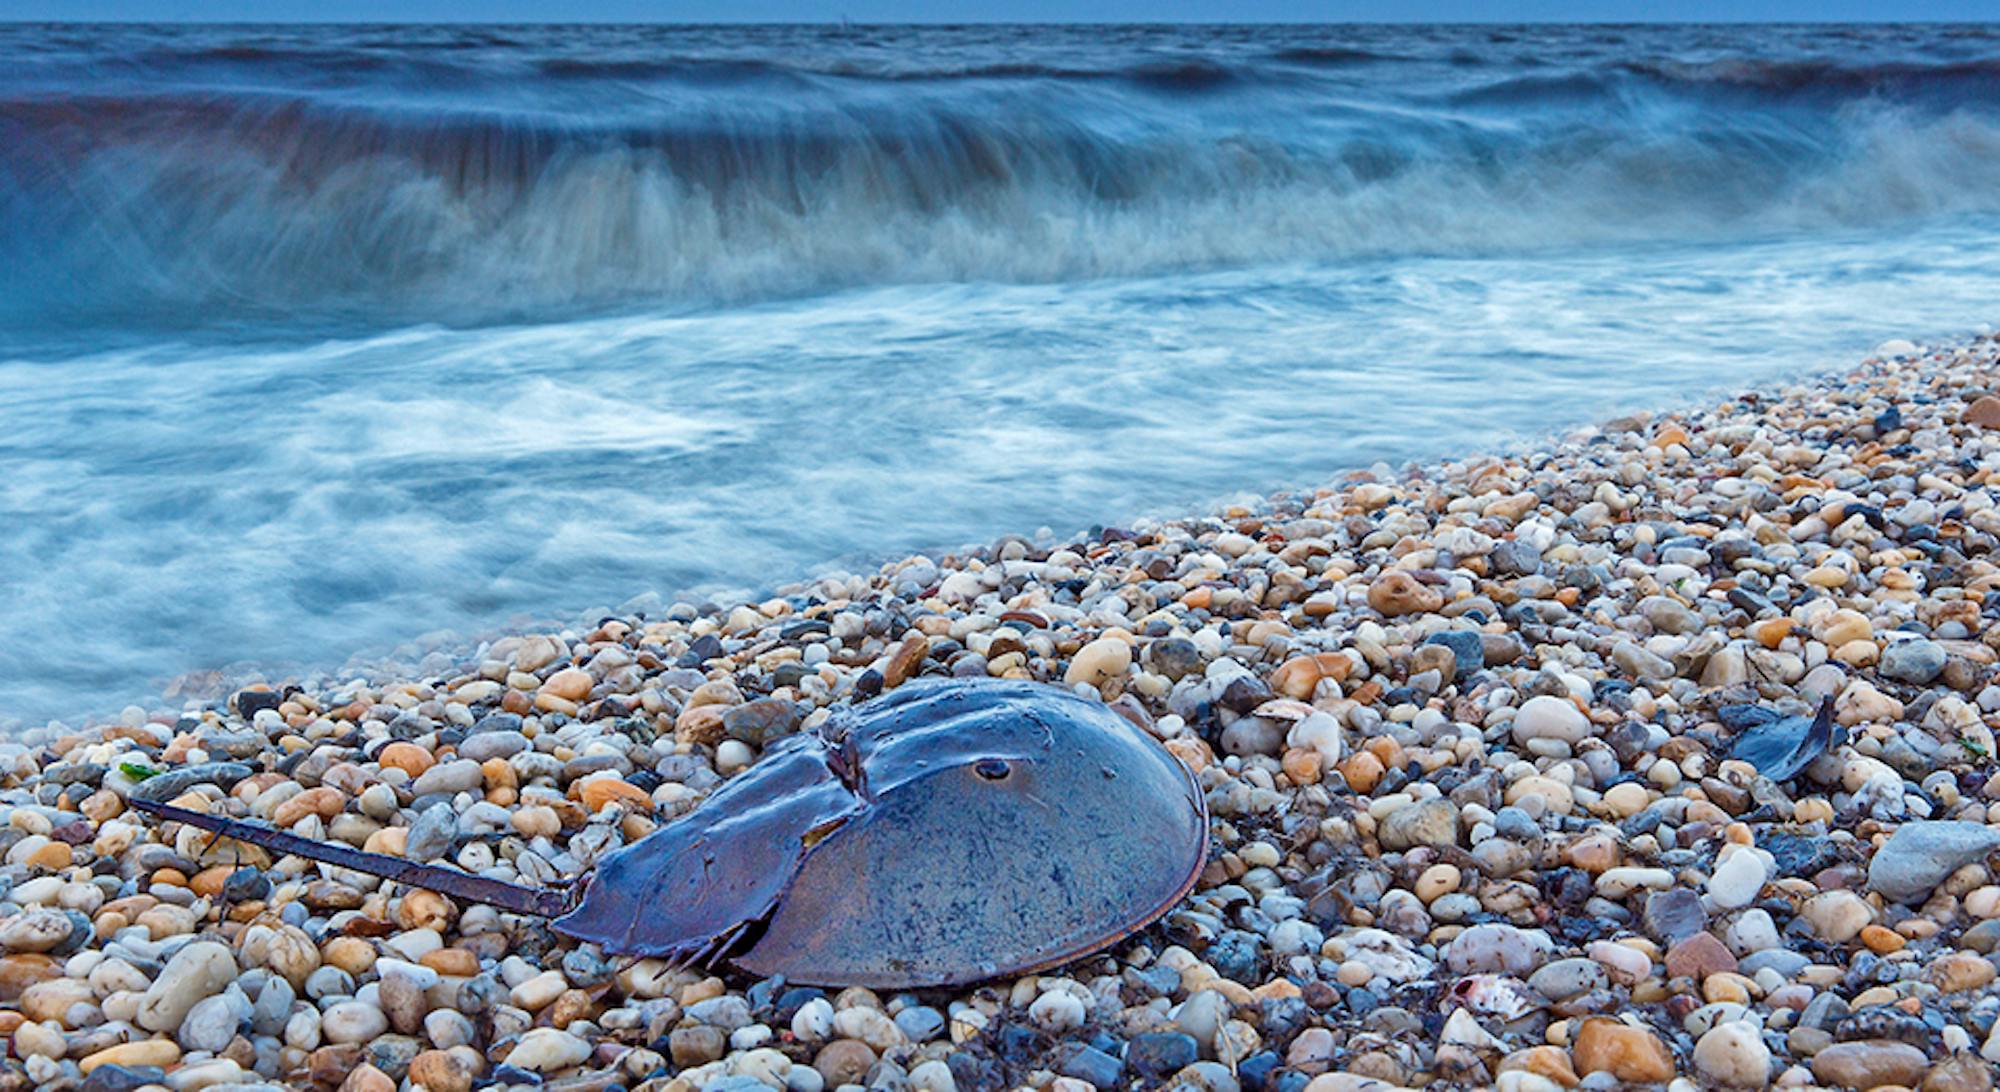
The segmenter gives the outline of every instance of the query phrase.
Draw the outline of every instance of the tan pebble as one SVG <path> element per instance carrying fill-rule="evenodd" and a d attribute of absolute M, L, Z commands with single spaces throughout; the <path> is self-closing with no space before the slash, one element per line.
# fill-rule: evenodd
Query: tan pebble
<path fill-rule="evenodd" d="M 553 837 L 561 830 L 561 821 L 553 809 L 544 805 L 531 805 L 520 809 L 512 814 L 511 822 L 515 829 L 525 837 Z"/>
<path fill-rule="evenodd" d="M 1956 951 L 1939 956 L 1925 970 L 1925 980 L 1936 986 L 1943 993 L 1958 993 L 1982 989 L 1996 980 L 1996 969 L 1989 960 L 1972 952 Z"/>
<path fill-rule="evenodd" d="M 152 939 L 157 941 L 168 937 L 184 935 L 193 932 L 195 923 L 192 912 L 185 908 L 169 904 L 154 907 L 141 914 L 133 923 L 147 929 Z"/>
<path fill-rule="evenodd" d="M 551 1025 L 558 1028 L 566 1028 L 571 1024 L 588 1016 L 593 1006 L 591 998 L 587 992 L 573 988 L 563 991 L 549 1007 L 546 1014 Z"/>
<path fill-rule="evenodd" d="M 1543 1045 L 1515 1051 L 1500 1060 L 1496 1073 L 1523 1072 L 1535 1074 L 1565 1088 L 1573 1088 L 1581 1082 L 1567 1053 L 1559 1046 Z"/>
<path fill-rule="evenodd" d="M 459 1046 L 446 1050 L 425 1050 L 410 1060 L 409 1077 L 412 1084 L 421 1085 L 432 1092 L 468 1092 L 484 1070 L 484 1060 L 475 1049 L 468 1046 Z"/>
<path fill-rule="evenodd" d="M 1644 810 L 1650 801 L 1652 795 L 1643 785 L 1628 780 L 1614 786 L 1602 793 L 1601 802 L 1617 818 L 1628 818 Z"/>
<path fill-rule="evenodd" d="M 580 702 L 589 696 L 594 683 L 590 674 L 582 669 L 571 667 L 555 672 L 540 687 L 539 693 L 572 703 Z"/>
<path fill-rule="evenodd" d="M 403 856 L 407 846 L 409 827 L 385 827 L 372 832 L 364 841 L 364 851 L 395 856 Z"/>
<path fill-rule="evenodd" d="M 1708 975 L 1703 982 L 1703 997 L 1708 1003 L 1727 1002 L 1748 1005 L 1754 998 L 1754 983 L 1743 975 L 1729 972 L 1719 972 Z"/>
<path fill-rule="evenodd" d="M 402 896 L 396 911 L 397 922 L 404 929 L 430 929 L 442 932 L 446 931 L 455 915 L 455 907 L 446 897 L 426 889 L 412 889 Z"/>
<path fill-rule="evenodd" d="M 67 1055 L 67 1043 L 60 1031 L 42 1023 L 22 1021 L 8 1031 L 13 1040 L 14 1054 L 22 1059 L 38 1056 L 59 1061 Z"/>
<path fill-rule="evenodd" d="M 372 943 L 364 938 L 352 936 L 340 936 L 326 942 L 321 951 L 321 957 L 324 963 L 357 977 L 374 967 L 378 953 Z"/>
<path fill-rule="evenodd" d="M 1830 589 L 1842 587 L 1850 580 L 1847 570 L 1831 565 L 1824 565 L 1810 570 L 1805 577 L 1806 582 L 1818 587 Z"/>
<path fill-rule="evenodd" d="M 1278 978 L 1264 984 L 1251 991 L 1253 999 L 1258 1003 L 1270 1000 L 1287 1000 L 1301 997 L 1303 992 L 1299 986 L 1288 979 Z"/>
<path fill-rule="evenodd" d="M 1418 878 L 1414 887 L 1415 892 L 1421 900 L 1427 904 L 1441 896 L 1458 889 L 1462 879 L 1461 870 L 1450 864 L 1438 864 L 1426 869 Z"/>
<path fill-rule="evenodd" d="M 876 1062 L 875 1052 L 867 1044 L 855 1039 L 837 1039 L 822 1047 L 814 1057 L 812 1066 L 831 1088 L 849 1084 L 859 1084 Z"/>
<path fill-rule="evenodd" d="M 1838 647 L 1834 654 L 1841 662 L 1854 667 L 1865 667 L 1873 664 L 1879 659 L 1880 647 L 1873 640 L 1861 640 L 1847 643 Z"/>
<path fill-rule="evenodd" d="M 52 871 L 69 868 L 73 861 L 73 851 L 70 845 L 61 841 L 50 841 L 41 846 L 28 856 L 26 863 L 33 867 Z"/>
<path fill-rule="evenodd" d="M 1967 913 L 1974 917 L 1982 919 L 1990 919 L 2000 915 L 2000 885 L 1989 884 L 1980 887 L 1969 893 L 1963 898 L 1963 907 Z"/>
<path fill-rule="evenodd" d="M 441 975 L 455 977 L 469 977 L 479 974 L 479 961 L 477 955 L 467 949 L 455 946 L 437 949 L 424 954 L 419 961 L 422 965 L 436 971 Z"/>
<path fill-rule="evenodd" d="M 1362 751 L 1374 754 L 1385 768 L 1399 768 L 1407 765 L 1408 759 L 1405 751 L 1401 744 L 1391 736 L 1382 735 L 1368 741 Z"/>
<path fill-rule="evenodd" d="M 122 814 L 125 809 L 123 800 L 117 793 L 107 789 L 94 792 L 79 805 L 79 811 L 93 821 L 101 824 Z"/>
<path fill-rule="evenodd" d="M 1855 996 L 1850 1002 L 1851 1009 L 1859 1009 L 1890 1005 L 1898 1000 L 1898 995 L 1894 987 L 1879 985 L 1863 991 Z"/>
<path fill-rule="evenodd" d="M 1819 637 L 1831 649 L 1859 641 L 1873 642 L 1875 635 L 1872 625 L 1866 617 L 1853 610 L 1839 610 L 1834 612 L 1818 630 Z"/>
<path fill-rule="evenodd" d="M 1563 848 L 1563 859 L 1571 866 L 1593 874 L 1600 874 L 1620 865 L 1622 858 L 1622 851 L 1615 838 L 1602 834 L 1592 834 L 1570 843 Z"/>
<path fill-rule="evenodd" d="M 1132 648 L 1126 641 L 1113 637 L 1101 637 L 1086 644 L 1078 650 L 1064 676 L 1064 681 L 1070 686 L 1083 685 L 1101 687 L 1110 680 L 1123 676 L 1132 663 Z"/>
<path fill-rule="evenodd" d="M 363 1063 L 349 1073 L 339 1087 L 339 1092 L 395 1092 L 397 1085 L 386 1073 L 371 1064 Z"/>
<path fill-rule="evenodd" d="M 1651 1030 L 1630 1025 L 1608 1017 L 1593 1017 L 1585 1020 L 1576 1032 L 1573 1053 L 1575 1070 L 1583 1076 L 1600 1072 L 1609 1073 L 1620 1081 L 1636 1084 L 1656 1084 L 1672 1080 L 1676 1071 L 1673 1056 L 1663 1042 Z"/>
<path fill-rule="evenodd" d="M 143 1066 L 171 1067 L 180 1060 L 181 1048 L 172 1040 L 150 1039 L 105 1048 L 79 1060 L 79 1067 L 86 1076 L 102 1065 L 116 1065 L 127 1068 Z"/>
<path fill-rule="evenodd" d="M 675 720 L 675 737 L 679 742 L 713 746 L 723 737 L 723 720 L 729 708 L 716 705 L 690 705 Z"/>
<path fill-rule="evenodd" d="M 744 696 L 735 683 L 726 679 L 713 679 L 700 685 L 689 695 L 688 704 L 690 708 L 714 705 L 733 707 L 744 703 Z"/>
<path fill-rule="evenodd" d="M 558 714 L 574 718 L 580 711 L 580 705 L 576 702 L 565 699 L 544 690 L 536 695 L 533 702 L 533 708 L 541 712 Z M 557 754 L 558 758 L 570 757 Z"/>
<path fill-rule="evenodd" d="M 1302 748 L 1290 748 L 1284 753 L 1281 763 L 1282 770 L 1294 785 L 1304 785 L 1317 784 L 1322 778 L 1323 758 L 1318 751 Z"/>
<path fill-rule="evenodd" d="M 272 823 L 281 828 L 290 827 L 308 816 L 317 816 L 324 820 L 340 814 L 345 807 L 346 796 L 337 789 L 325 786 L 319 786 L 302 792 L 284 801 L 271 814 Z"/>
<path fill-rule="evenodd" d="M 1441 593 L 1424 585 L 1409 573 L 1399 570 L 1391 570 L 1377 577 L 1368 589 L 1367 598 L 1369 605 L 1381 614 L 1392 617 L 1437 611 L 1444 601 Z"/>
<path fill-rule="evenodd" d="M 1831 821 L 1833 815 L 1833 809 L 1830 802 L 1820 797 L 1809 797 L 1795 803 L 1793 817 L 1795 822 L 1803 823 Z"/>
<path fill-rule="evenodd" d="M 689 984 L 682 989 L 679 1002 L 684 1009 L 704 1000 L 720 996 L 726 991 L 725 983 L 719 978 L 711 976 Z"/>
<path fill-rule="evenodd" d="M 1960 419 L 1965 424 L 1984 429 L 2000 428 L 2000 398 L 1989 395 L 1978 398 L 1962 412 Z"/>
<path fill-rule="evenodd" d="M 1504 795 L 1505 804 L 1515 805 L 1528 796 L 1541 796 L 1550 811 L 1562 815 L 1570 815 L 1574 808 L 1574 795 L 1569 786 L 1552 778 L 1539 775 L 1531 775 L 1509 785 Z"/>
<path fill-rule="evenodd" d="M 1213 753 L 1206 742 L 1196 737 L 1184 737 L 1167 740 L 1163 746 L 1192 772 L 1198 774 L 1206 770 L 1213 761 Z"/>
<path fill-rule="evenodd" d="M 1285 662 L 1273 673 L 1268 681 L 1273 690 L 1284 696 L 1303 701 L 1310 700 L 1321 680 L 1330 677 L 1337 681 L 1344 678 L 1351 662 L 1346 657 L 1335 654 L 1299 655 Z"/>
<path fill-rule="evenodd" d="M 57 977 L 35 982 L 21 991 L 16 1002 L 21 1013 L 31 1020 L 64 1024 L 72 1006 L 91 1003 L 96 1000 L 94 990 L 85 982 Z"/>

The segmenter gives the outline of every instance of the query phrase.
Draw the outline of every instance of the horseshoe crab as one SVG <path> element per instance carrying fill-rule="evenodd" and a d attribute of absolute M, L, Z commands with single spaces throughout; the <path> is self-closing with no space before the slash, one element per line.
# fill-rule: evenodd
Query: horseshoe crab
<path fill-rule="evenodd" d="M 724 960 L 751 974 L 822 986 L 900 988 L 953 985 L 1040 970 L 1104 948 L 1159 918 L 1190 890 L 1206 861 L 1206 803 L 1193 775 L 1162 747 L 1104 705 L 1049 686 L 992 680 L 923 680 L 863 705 L 839 708 L 820 729 L 783 739 L 693 811 L 603 859 L 593 873 L 569 889 L 536 889 L 305 838 L 255 823 L 201 814 L 134 793 L 134 807 L 221 835 L 551 921 L 553 931 L 617 954 L 708 964 Z"/>
<path fill-rule="evenodd" d="M 1797 776 L 1819 755 L 1844 741 L 1845 733 L 1834 721 L 1835 700 L 1828 695 L 1815 717 L 1781 715 L 1772 710 L 1756 706 L 1734 706 L 1723 709 L 1725 724 L 1737 730 L 1731 744 L 1730 757 L 1749 763 L 1773 782 L 1783 783 Z"/>

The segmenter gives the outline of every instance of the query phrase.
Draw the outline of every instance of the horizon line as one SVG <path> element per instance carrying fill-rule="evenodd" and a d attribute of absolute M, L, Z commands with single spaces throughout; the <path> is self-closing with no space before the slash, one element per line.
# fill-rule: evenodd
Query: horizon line
<path fill-rule="evenodd" d="M 1857 18 L 1831 20 L 1769 19 L 1532 20 L 1506 19 L 1485 20 L 1351 19 L 1330 21 L 1301 19 L 1055 20 L 960 19 L 952 20 L 852 21 L 841 19 L 813 20 L 753 20 L 507 19 L 500 20 L 450 18 L 396 20 L 320 18 L 278 20 L 185 18 L 140 20 L 120 18 L 35 19 L 0 16 L 0 26 L 229 26 L 256 27 L 351 26 L 413 27 L 422 26 L 554 27 L 566 26 L 711 28 L 732 27 L 844 27 L 858 29 L 1008 27 L 1170 27 L 1197 26 L 1232 27 L 1286 26 L 1299 27 L 1410 26 L 1450 27 L 1604 27 L 1787 26 L 1791 27 L 1880 26 L 1937 26 L 2000 27 L 2000 20 Z"/>

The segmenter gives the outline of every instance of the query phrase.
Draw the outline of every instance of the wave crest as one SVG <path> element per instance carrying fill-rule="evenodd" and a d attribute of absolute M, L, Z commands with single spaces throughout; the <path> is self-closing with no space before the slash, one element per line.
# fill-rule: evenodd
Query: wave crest
<path fill-rule="evenodd" d="M 1049 75 L 1010 76 L 1002 92 L 878 90 L 820 101 L 731 88 L 601 120 L 579 110 L 410 110 L 241 91 L 18 98 L 0 104 L 0 319 L 292 315 L 301 311 L 472 320 L 637 302 L 703 305 L 884 283 L 953 280 L 1053 281 L 1399 253 L 1454 253 L 1877 225 L 1908 217 L 2000 211 L 2000 120 L 1983 104 L 1915 103 L 1870 93 L 1811 108 L 1758 102 L 1723 108 L 1671 91 L 1609 93 L 1606 81 L 1640 76 L 1548 72 L 1455 94 L 1444 108 L 1338 102 L 1279 85 L 1243 85 L 1224 64 L 1186 61 L 1146 68 L 1156 86 L 1079 100 L 1048 91 Z M 1223 111 L 1173 106 L 1169 94 L 1214 93 L 1231 86 Z M 1937 66 L 1953 79 L 1987 79 L 1989 65 Z M 1741 71 L 1710 65 L 1698 78 L 1742 84 Z"/>

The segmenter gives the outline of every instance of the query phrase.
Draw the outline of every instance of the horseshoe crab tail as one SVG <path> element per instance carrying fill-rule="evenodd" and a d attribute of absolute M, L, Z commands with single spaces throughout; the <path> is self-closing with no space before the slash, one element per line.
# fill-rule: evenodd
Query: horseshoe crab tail
<path fill-rule="evenodd" d="M 435 865 L 424 864 L 336 844 L 312 840 L 265 825 L 201 813 L 148 799 L 135 792 L 127 802 L 142 811 L 280 853 L 303 857 L 513 912 L 554 919 L 569 910 L 569 896 L 565 890 L 528 888 Z"/>

